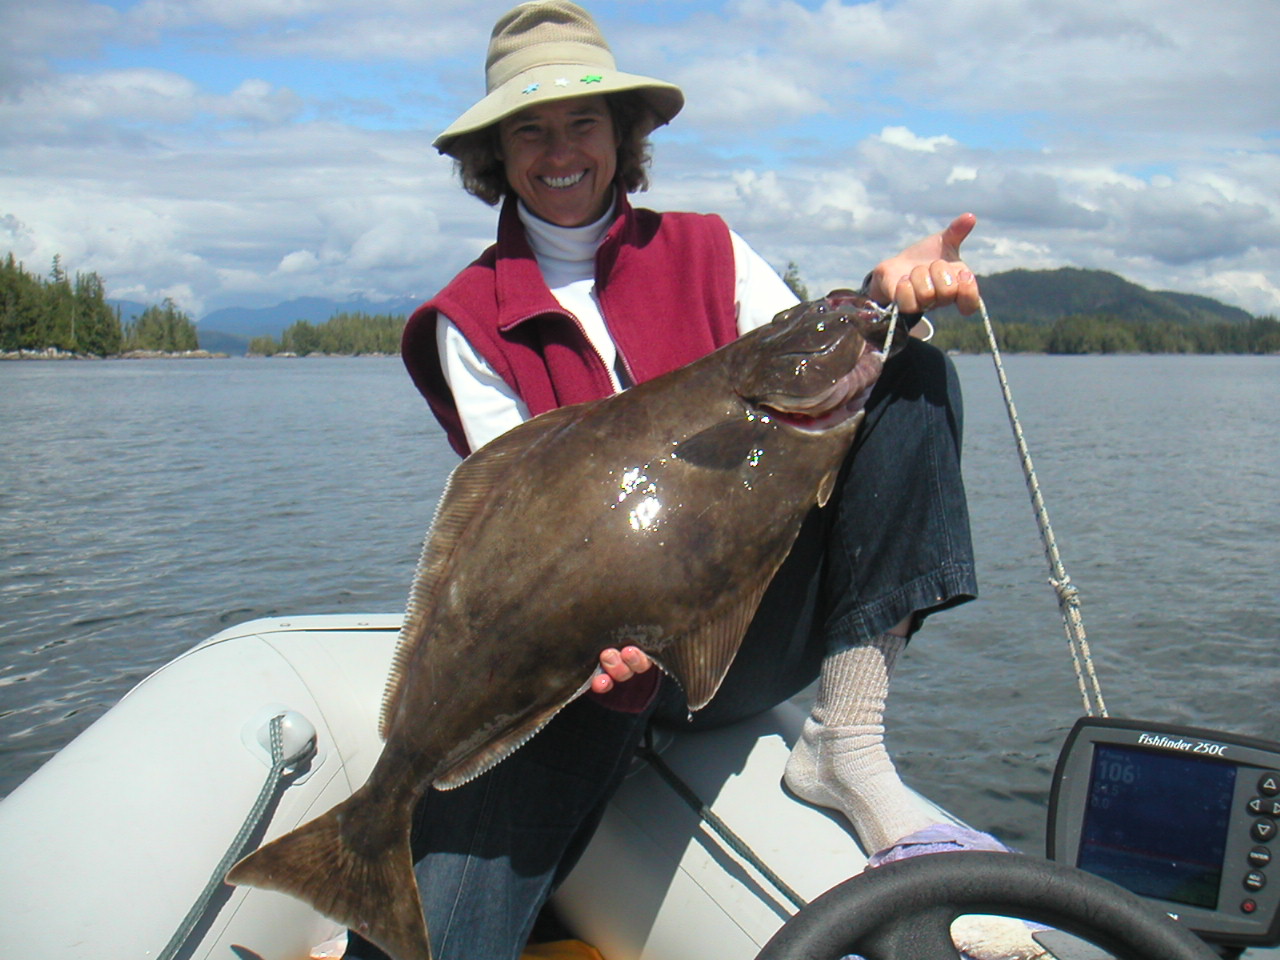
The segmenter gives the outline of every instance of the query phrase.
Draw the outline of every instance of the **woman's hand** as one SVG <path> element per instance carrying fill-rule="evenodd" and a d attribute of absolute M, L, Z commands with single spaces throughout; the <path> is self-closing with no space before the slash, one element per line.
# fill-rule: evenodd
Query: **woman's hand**
<path fill-rule="evenodd" d="M 652 666 L 652 662 L 646 654 L 635 646 L 627 646 L 621 650 L 610 648 L 603 650 L 600 655 L 600 664 L 603 671 L 592 679 L 591 690 L 598 694 L 603 694 L 612 689 L 616 683 L 623 683 L 642 673 L 647 672 Z"/>
<path fill-rule="evenodd" d="M 882 262 L 872 272 L 868 295 L 881 304 L 896 302 L 903 314 L 919 313 L 955 304 L 962 314 L 969 315 L 979 308 L 979 292 L 976 278 L 960 258 L 960 246 L 978 222 L 973 214 L 965 213 L 953 220 L 947 228 L 910 246 L 897 255 Z"/>

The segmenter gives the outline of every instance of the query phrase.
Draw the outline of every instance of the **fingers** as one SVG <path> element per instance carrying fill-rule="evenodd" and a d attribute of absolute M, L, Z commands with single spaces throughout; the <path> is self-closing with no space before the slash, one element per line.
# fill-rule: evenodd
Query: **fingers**
<path fill-rule="evenodd" d="M 975 276 L 963 263 L 945 260 L 934 260 L 926 264 L 918 264 L 907 274 L 901 277 L 894 291 L 893 298 L 902 313 L 919 313 L 955 304 L 965 316 L 975 311 L 978 305 L 978 286 Z"/>
<path fill-rule="evenodd" d="M 637 675 L 648 671 L 652 665 L 650 658 L 637 647 L 627 646 L 621 650 L 610 648 L 603 650 L 600 655 L 600 664 L 603 672 L 595 676 L 592 681 L 592 689 L 597 693 L 604 693 L 611 689 L 615 683 L 623 683 Z"/>
<path fill-rule="evenodd" d="M 977 284 L 960 255 L 960 247 L 976 226 L 977 218 L 970 212 L 957 217 L 943 230 L 908 247 L 899 254 L 880 263 L 872 272 L 869 295 L 880 304 L 895 300 L 904 313 L 916 313 L 954 304 L 967 316 L 978 308 Z"/>

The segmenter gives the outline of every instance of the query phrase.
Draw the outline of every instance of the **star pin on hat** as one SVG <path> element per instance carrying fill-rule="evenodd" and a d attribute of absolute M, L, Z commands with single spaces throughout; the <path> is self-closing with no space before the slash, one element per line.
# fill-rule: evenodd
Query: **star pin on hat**
<path fill-rule="evenodd" d="M 531 105 L 580 96 L 634 91 L 644 98 L 653 116 L 645 133 L 670 121 L 684 106 L 683 92 L 673 84 L 616 70 L 615 58 L 594 20 L 585 10 L 568 0 L 535 0 L 520 4 L 499 19 L 491 35 L 486 64 L 487 95 L 439 135 L 433 143 L 439 152 L 452 155 L 459 137 L 484 129 Z"/>

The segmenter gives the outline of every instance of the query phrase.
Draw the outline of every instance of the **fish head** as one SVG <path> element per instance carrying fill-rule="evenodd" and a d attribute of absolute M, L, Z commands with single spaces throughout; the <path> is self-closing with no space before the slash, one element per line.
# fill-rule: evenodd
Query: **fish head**
<path fill-rule="evenodd" d="M 771 323 L 753 332 L 751 346 L 739 354 L 740 361 L 732 372 L 735 392 L 750 406 L 775 419 L 807 432 L 823 432 L 853 419 L 863 408 L 886 360 L 884 348 L 889 328 L 889 312 L 869 299 L 850 290 L 837 290 L 818 300 L 802 303 L 777 315 Z M 899 348 L 905 341 L 906 331 L 900 327 L 893 338 Z"/>

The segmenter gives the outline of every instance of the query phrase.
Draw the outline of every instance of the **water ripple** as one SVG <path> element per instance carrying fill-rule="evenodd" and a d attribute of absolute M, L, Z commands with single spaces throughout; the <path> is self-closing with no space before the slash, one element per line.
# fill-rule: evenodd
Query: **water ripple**
<path fill-rule="evenodd" d="M 400 610 L 435 501 L 455 460 L 397 360 L 332 360 L 298 363 L 233 360 L 203 363 L 0 364 L 0 418 L 8 429 L 0 457 L 0 796 L 5 794 L 154 668 L 225 626 L 260 616 Z M 1257 736 L 1280 737 L 1277 567 L 1280 563 L 1279 360 L 1275 358 L 1179 357 L 1074 358 L 1009 357 L 1009 375 L 1068 569 L 1081 592 L 1090 639 L 1112 713 L 1215 726 Z M 1082 709 L 1045 563 L 988 359 L 956 358 L 966 393 L 966 471 L 982 592 L 981 600 L 931 620 L 900 663 L 889 708 L 888 744 L 909 781 L 975 824 L 1029 850 L 1042 849 L 1048 782 L 1061 741 Z"/>

